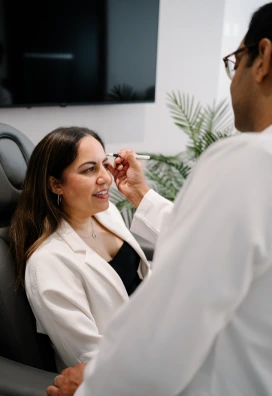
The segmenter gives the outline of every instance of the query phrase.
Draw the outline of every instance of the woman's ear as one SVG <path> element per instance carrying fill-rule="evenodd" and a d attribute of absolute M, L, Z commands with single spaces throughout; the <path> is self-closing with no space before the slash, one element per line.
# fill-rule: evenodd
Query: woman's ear
<path fill-rule="evenodd" d="M 54 193 L 58 195 L 59 195 L 63 194 L 61 186 L 61 184 L 55 177 L 51 176 L 49 176 L 48 183 L 48 188 Z"/>

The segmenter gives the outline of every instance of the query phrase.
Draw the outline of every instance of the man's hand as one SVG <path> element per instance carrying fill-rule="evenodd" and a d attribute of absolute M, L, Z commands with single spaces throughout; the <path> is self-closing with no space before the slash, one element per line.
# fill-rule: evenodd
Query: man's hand
<path fill-rule="evenodd" d="M 73 396 L 75 392 L 83 380 L 83 376 L 84 370 L 86 363 L 81 363 L 71 368 L 67 368 L 59 375 L 55 378 L 54 385 L 48 387 L 46 391 L 48 396 Z"/>
<path fill-rule="evenodd" d="M 114 167 L 108 167 L 113 176 L 117 187 L 120 192 L 136 207 L 138 207 L 143 197 L 148 191 L 150 188 L 147 184 L 144 173 L 143 168 L 142 162 L 138 159 L 135 158 L 136 153 L 130 149 L 123 149 L 119 151 L 120 157 L 115 158 Z"/>

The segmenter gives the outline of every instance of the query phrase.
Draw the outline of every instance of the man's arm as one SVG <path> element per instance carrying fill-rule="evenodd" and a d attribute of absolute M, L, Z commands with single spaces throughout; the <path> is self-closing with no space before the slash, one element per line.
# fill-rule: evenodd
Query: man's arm
<path fill-rule="evenodd" d="M 173 207 L 173 203 L 159 195 L 153 190 L 149 190 L 144 197 L 138 207 L 133 217 L 131 227 L 131 231 L 152 243 L 155 244 L 158 236 L 162 228 L 163 221 L 170 214 Z"/>

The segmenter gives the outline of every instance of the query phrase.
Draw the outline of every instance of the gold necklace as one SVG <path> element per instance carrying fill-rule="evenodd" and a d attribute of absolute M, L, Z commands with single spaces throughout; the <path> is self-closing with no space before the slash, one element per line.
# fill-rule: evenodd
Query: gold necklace
<path fill-rule="evenodd" d="M 86 236 L 85 236 L 78 234 L 79 236 L 85 239 L 90 238 L 88 237 L 93 237 L 91 238 L 96 239 L 97 236 L 95 232 L 94 231 L 93 223 L 91 217 L 89 217 L 89 222 L 91 223 L 92 233 Z"/>

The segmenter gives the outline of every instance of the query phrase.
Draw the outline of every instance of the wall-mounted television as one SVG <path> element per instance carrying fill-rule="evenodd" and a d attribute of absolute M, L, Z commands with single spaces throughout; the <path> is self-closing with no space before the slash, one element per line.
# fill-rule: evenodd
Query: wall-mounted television
<path fill-rule="evenodd" d="M 155 102 L 155 93 L 159 6 L 159 0 L 48 0 L 44 1 L 0 0 L 0 107 L 68 106 L 74 105 L 144 102 Z"/>

